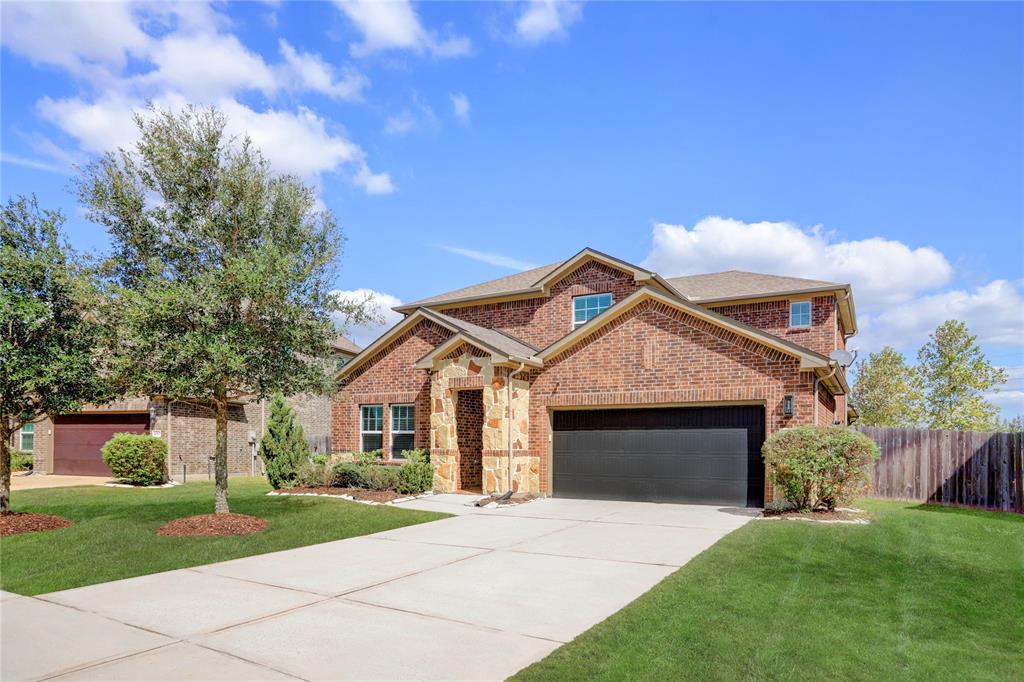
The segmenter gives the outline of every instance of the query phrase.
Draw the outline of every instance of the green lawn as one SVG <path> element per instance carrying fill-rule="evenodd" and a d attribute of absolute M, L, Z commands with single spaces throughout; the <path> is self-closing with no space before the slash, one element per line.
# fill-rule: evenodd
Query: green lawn
<path fill-rule="evenodd" d="M 1024 516 L 876 501 L 863 501 L 876 520 L 869 527 L 810 524 L 797 521 L 755 521 L 727 537 L 632 604 L 524 671 L 515 679 L 780 680 L 834 679 L 841 680 L 1024 680 Z"/>
<path fill-rule="evenodd" d="M 156 536 L 155 530 L 169 520 L 213 511 L 213 483 L 191 483 L 167 489 L 131 489 L 94 486 L 15 491 L 12 497 L 12 510 L 61 515 L 75 522 L 73 526 L 59 530 L 0 538 L 0 589 L 30 595 L 363 535 L 442 518 L 445 514 L 416 511 L 389 506 L 372 506 L 341 500 L 304 497 L 268 497 L 269 486 L 264 479 L 231 478 L 229 485 L 231 511 L 262 517 L 269 523 L 265 531 L 247 536 L 216 538 L 180 538 Z"/>

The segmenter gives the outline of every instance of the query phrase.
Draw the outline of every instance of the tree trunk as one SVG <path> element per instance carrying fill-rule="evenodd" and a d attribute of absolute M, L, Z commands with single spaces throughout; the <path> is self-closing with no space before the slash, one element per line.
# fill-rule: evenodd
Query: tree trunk
<path fill-rule="evenodd" d="M 218 396 L 214 401 L 215 405 L 216 425 L 216 444 L 214 460 L 215 490 L 215 514 L 229 513 L 228 488 L 227 440 L 228 436 L 228 406 L 226 396 L 222 397 Z"/>
<path fill-rule="evenodd" d="M 6 514 L 10 512 L 10 498 L 11 460 L 10 439 L 12 432 L 9 427 L 9 423 L 7 417 L 0 417 L 0 514 Z"/>

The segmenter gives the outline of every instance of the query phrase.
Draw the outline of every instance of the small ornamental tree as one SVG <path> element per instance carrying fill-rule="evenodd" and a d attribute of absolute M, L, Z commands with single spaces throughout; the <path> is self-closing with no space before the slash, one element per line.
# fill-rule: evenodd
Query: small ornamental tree
<path fill-rule="evenodd" d="M 90 219 L 107 226 L 114 249 L 105 272 L 109 348 L 115 372 L 131 392 L 144 395 L 158 394 L 207 406 L 214 418 L 215 512 L 228 513 L 228 412 L 233 402 L 269 398 L 272 394 L 329 393 L 334 384 L 326 362 L 336 333 L 332 315 L 357 324 L 373 317 L 364 301 L 342 301 L 331 291 L 343 237 L 329 211 L 321 210 L 314 190 L 296 177 L 276 174 L 248 139 L 233 139 L 226 134 L 227 119 L 217 110 L 188 108 L 179 113 L 155 110 L 135 118 L 141 137 L 132 150 L 119 149 L 84 169 L 76 185 Z"/>
<path fill-rule="evenodd" d="M 101 376 L 104 357 L 99 353 L 101 333 L 94 314 L 95 304 L 85 268 L 61 238 L 62 213 L 40 209 L 35 198 L 18 197 L 9 200 L 3 208 L 0 223 L 0 513 L 9 513 L 11 436 L 24 425 L 46 415 L 77 411 L 83 403 L 105 401 L 111 398 L 110 386 Z"/>
<path fill-rule="evenodd" d="M 1000 424 L 998 407 L 984 396 L 1008 380 L 1007 370 L 992 365 L 986 358 L 975 336 L 971 334 L 965 322 L 949 319 L 938 326 L 918 353 L 918 368 L 925 390 L 925 417 L 930 427 L 935 429 L 997 431 Z"/>
<path fill-rule="evenodd" d="M 858 364 L 856 378 L 851 396 L 852 402 L 859 414 L 858 424 L 868 426 L 908 428 L 920 425 L 923 393 L 920 377 L 913 367 L 907 364 L 903 355 L 890 346 L 885 346 L 881 351 L 871 354 Z"/>
<path fill-rule="evenodd" d="M 282 394 L 275 394 L 272 399 L 270 415 L 266 431 L 260 443 L 259 453 L 265 465 L 267 477 L 274 490 L 289 486 L 295 482 L 298 468 L 310 458 L 310 451 L 301 425 L 296 422 L 294 410 L 288 406 Z"/>
<path fill-rule="evenodd" d="M 868 437 L 862 433 L 835 426 L 824 427 L 807 425 L 795 427 L 776 432 L 766 440 L 762 450 L 769 474 L 776 488 L 785 495 L 786 500 L 802 511 L 812 511 L 818 509 L 832 510 L 840 503 L 847 502 L 865 490 L 870 481 L 868 468 L 879 456 L 878 446 Z"/>

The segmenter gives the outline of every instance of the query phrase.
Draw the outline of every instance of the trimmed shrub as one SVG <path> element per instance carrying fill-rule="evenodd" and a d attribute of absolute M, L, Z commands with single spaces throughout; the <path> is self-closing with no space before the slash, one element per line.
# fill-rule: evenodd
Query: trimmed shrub
<path fill-rule="evenodd" d="M 385 490 L 397 490 L 399 482 L 399 474 L 400 468 L 386 465 L 370 465 L 364 467 L 363 473 L 363 486 L 372 490 L 384 491 Z"/>
<path fill-rule="evenodd" d="M 819 509 L 833 510 L 838 504 L 847 502 L 864 491 L 870 481 L 868 468 L 879 456 L 878 446 L 865 434 L 840 427 L 799 426 L 777 432 L 767 439 L 762 450 L 769 474 L 777 490 L 783 493 L 787 500 L 804 512 Z"/>
<path fill-rule="evenodd" d="M 365 487 L 363 472 L 366 466 L 351 462 L 343 462 L 336 464 L 333 468 L 334 480 L 333 484 L 342 487 L 350 487 L 354 488 Z"/>
<path fill-rule="evenodd" d="M 271 402 L 271 411 L 266 433 L 260 442 L 259 454 L 265 464 L 267 479 L 275 490 L 295 484 L 298 468 L 304 463 L 310 461 L 310 452 L 301 425 L 296 422 L 294 411 L 289 407 L 281 394 L 275 394 Z"/>
<path fill-rule="evenodd" d="M 365 465 L 378 464 L 382 462 L 383 456 L 383 450 L 378 449 L 372 451 L 355 453 L 354 459 L 357 463 Z"/>
<path fill-rule="evenodd" d="M 13 450 L 10 454 L 11 465 L 10 466 L 12 472 L 32 470 L 34 465 L 33 454 L 25 451 Z"/>
<path fill-rule="evenodd" d="M 433 467 L 429 460 L 429 453 L 425 450 L 412 450 L 401 453 L 406 460 L 399 468 L 399 478 L 397 492 L 410 494 L 423 492 L 433 487 Z"/>
<path fill-rule="evenodd" d="M 101 449 L 103 460 L 110 469 L 115 478 L 126 480 L 139 485 L 152 485 L 162 483 L 165 479 L 167 448 L 167 442 L 160 438 L 141 434 L 120 433 L 115 435 Z"/>
<path fill-rule="evenodd" d="M 329 487 L 335 485 L 336 476 L 332 467 L 328 465 L 325 457 L 316 458 L 316 457 L 300 464 L 296 471 L 294 485 L 310 487 Z"/>

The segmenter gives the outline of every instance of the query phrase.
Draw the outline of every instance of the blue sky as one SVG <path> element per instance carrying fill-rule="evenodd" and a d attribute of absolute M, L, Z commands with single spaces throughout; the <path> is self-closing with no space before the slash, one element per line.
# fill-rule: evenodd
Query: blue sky
<path fill-rule="evenodd" d="M 313 182 L 349 237 L 337 289 L 376 291 L 381 302 L 405 301 L 564 258 L 588 245 L 672 275 L 736 268 L 853 282 L 862 334 L 851 343 L 866 352 L 889 342 L 912 355 L 935 325 L 951 316 L 967 320 L 993 360 L 1011 369 L 1013 379 L 997 399 L 1007 415 L 1024 410 L 1024 6 L 1016 3 L 972 4 L 433 3 L 73 4 L 4 2 L 2 9 L 2 197 L 29 191 L 67 213 L 69 237 L 78 248 L 103 249 L 103 230 L 85 221 L 67 190 L 73 165 L 133 139 L 129 114 L 147 98 L 170 108 L 189 102 L 217 104 L 227 111 L 237 132 L 248 132 L 276 166 Z M 355 330 L 364 342 L 377 330 Z"/>

